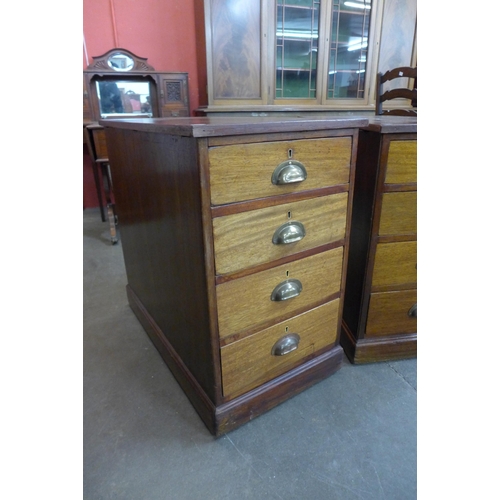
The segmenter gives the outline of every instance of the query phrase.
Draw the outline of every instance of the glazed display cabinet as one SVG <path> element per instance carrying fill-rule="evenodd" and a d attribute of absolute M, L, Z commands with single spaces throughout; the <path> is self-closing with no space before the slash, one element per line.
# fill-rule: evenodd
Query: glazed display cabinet
<path fill-rule="evenodd" d="M 378 0 L 205 0 L 205 24 L 207 63 L 208 105 L 205 112 L 262 112 L 374 110 L 374 85 L 377 72 L 396 66 L 416 66 L 416 0 L 402 0 L 395 2 Z"/>

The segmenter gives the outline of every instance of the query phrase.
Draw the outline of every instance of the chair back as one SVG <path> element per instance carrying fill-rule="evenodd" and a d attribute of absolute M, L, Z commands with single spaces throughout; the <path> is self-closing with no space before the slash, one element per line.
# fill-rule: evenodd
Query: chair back
<path fill-rule="evenodd" d="M 417 68 L 407 67 L 398 67 L 390 70 L 383 74 L 378 72 L 376 83 L 376 115 L 417 116 Z M 413 89 L 402 87 L 384 91 L 384 83 L 398 78 L 414 78 Z M 409 99 L 411 102 L 411 106 L 416 109 L 396 109 L 384 110 L 382 104 L 387 101 L 400 98 Z"/>

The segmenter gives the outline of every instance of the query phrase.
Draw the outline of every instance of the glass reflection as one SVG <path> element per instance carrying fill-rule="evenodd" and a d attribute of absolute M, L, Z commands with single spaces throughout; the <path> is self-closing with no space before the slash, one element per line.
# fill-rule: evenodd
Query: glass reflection
<path fill-rule="evenodd" d="M 149 83 L 145 82 L 126 81 L 122 81 L 111 79 L 107 79 L 96 82 L 97 93 L 99 101 L 100 111 L 102 118 L 117 117 L 153 117 L 151 102 Z"/>
<path fill-rule="evenodd" d="M 364 98 L 365 76 L 367 57 L 367 50 L 370 22 L 371 0 L 354 0 L 356 1 L 334 2 L 333 6 L 330 39 L 329 71 L 328 80 L 328 99 L 337 98 Z"/>
<path fill-rule="evenodd" d="M 276 8 L 277 22 L 276 45 L 276 98 L 314 98 L 316 94 L 316 76 L 318 41 L 319 9 L 319 0 L 279 0 Z"/>
<path fill-rule="evenodd" d="M 115 53 L 108 58 L 107 62 L 109 67 L 117 71 L 130 71 L 133 67 L 134 63 L 133 59 L 125 54 L 121 53 Z"/>

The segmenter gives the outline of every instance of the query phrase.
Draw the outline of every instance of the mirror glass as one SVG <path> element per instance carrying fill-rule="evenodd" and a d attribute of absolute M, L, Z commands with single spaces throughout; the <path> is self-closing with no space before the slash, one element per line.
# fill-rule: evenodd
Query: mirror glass
<path fill-rule="evenodd" d="M 134 60 L 125 54 L 117 52 L 111 55 L 107 60 L 108 66 L 116 71 L 128 71 L 132 69 L 134 65 Z"/>
<path fill-rule="evenodd" d="M 144 82 L 110 79 L 104 79 L 96 82 L 97 94 L 98 95 L 101 118 L 106 118 L 115 117 L 119 118 L 132 117 L 153 117 L 150 93 L 150 87 L 148 82 Z"/>

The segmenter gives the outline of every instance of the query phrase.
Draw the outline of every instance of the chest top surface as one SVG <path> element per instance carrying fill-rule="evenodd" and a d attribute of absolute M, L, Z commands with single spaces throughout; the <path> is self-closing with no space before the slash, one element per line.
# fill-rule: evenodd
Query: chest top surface
<path fill-rule="evenodd" d="M 365 127 L 360 127 L 366 130 L 382 133 L 417 133 L 417 117 L 409 117 L 397 116 L 384 115 L 380 116 L 369 117 L 369 124 Z"/>
<path fill-rule="evenodd" d="M 291 132 L 304 132 L 311 131 L 367 127 L 369 122 L 367 117 L 344 117 L 320 118 L 316 117 L 306 118 L 276 117 L 191 117 L 189 118 L 153 118 L 110 120 L 101 120 L 100 124 L 106 127 L 192 137 L 206 137 L 270 133 L 286 131 Z"/>

